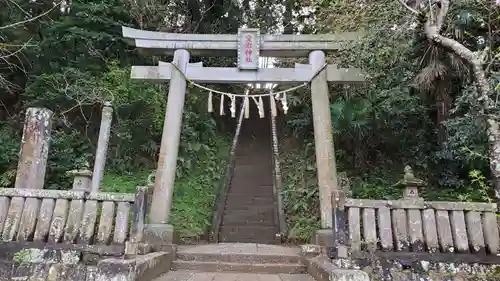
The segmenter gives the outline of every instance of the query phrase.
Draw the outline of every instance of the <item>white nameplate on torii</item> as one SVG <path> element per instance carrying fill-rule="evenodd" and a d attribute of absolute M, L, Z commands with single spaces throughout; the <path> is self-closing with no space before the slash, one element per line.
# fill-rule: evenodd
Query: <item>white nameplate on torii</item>
<path fill-rule="evenodd" d="M 309 82 L 315 73 L 310 65 L 305 64 L 297 65 L 296 68 L 260 68 L 255 71 L 241 71 L 237 68 L 215 67 L 203 67 L 201 63 L 189 63 L 185 74 L 189 80 L 199 83 L 243 83 L 279 83 L 284 84 Z M 132 66 L 131 75 L 132 79 L 162 82 L 167 81 L 171 79 L 172 71 L 177 71 L 170 63 L 160 62 L 159 66 Z M 363 83 L 365 80 L 360 69 L 354 68 L 342 68 L 338 69 L 335 65 L 329 65 L 322 71 L 326 71 L 327 81 L 338 84 L 352 84 Z"/>
<path fill-rule="evenodd" d="M 260 33 L 259 29 L 253 28 L 239 28 L 238 31 L 238 41 L 237 58 L 238 70 L 255 70 L 259 69 L 260 38 Z"/>

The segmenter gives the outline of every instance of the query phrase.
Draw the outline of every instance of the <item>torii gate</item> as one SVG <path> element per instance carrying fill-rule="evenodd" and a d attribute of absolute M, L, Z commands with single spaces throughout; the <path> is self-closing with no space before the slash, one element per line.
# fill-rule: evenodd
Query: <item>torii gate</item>
<path fill-rule="evenodd" d="M 321 223 L 323 228 L 332 228 L 332 205 L 330 199 L 331 193 L 338 190 L 337 176 L 328 90 L 328 82 L 337 83 L 359 83 L 364 81 L 360 69 L 339 69 L 334 65 L 325 65 L 325 52 L 333 52 L 342 48 L 342 43 L 359 39 L 358 33 L 347 33 L 328 35 L 260 35 L 259 29 L 240 28 L 237 35 L 182 34 L 146 31 L 122 27 L 123 36 L 132 45 L 149 54 L 174 55 L 173 62 L 176 67 L 169 63 L 162 63 L 158 66 L 132 66 L 131 79 L 150 80 L 162 82 L 170 80 L 169 91 L 158 166 L 164 168 L 157 170 L 150 216 L 150 227 L 160 227 L 153 232 L 165 237 L 157 232 L 168 224 L 168 217 L 171 209 L 183 110 L 186 91 L 186 80 L 184 74 L 192 81 L 200 83 L 303 83 L 311 80 L 312 104 L 316 159 L 320 199 Z M 199 56 L 238 56 L 238 68 L 204 67 L 200 64 L 189 64 L 190 55 Z M 276 57 L 309 57 L 309 64 L 296 64 L 295 68 L 259 68 L 259 56 Z"/>

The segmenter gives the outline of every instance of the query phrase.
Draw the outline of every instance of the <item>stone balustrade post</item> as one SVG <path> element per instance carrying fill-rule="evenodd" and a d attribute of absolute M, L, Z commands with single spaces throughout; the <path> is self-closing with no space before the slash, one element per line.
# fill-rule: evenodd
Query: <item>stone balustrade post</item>
<path fill-rule="evenodd" d="M 113 109 L 110 101 L 106 101 L 102 110 L 101 124 L 100 128 L 97 148 L 96 152 L 91 185 L 91 192 L 98 192 L 100 188 L 100 184 L 103 176 L 106 160 L 106 156 L 108 147 L 112 120 Z"/>
<path fill-rule="evenodd" d="M 74 176 L 73 182 L 72 189 L 76 191 L 84 191 L 89 192 L 91 191 L 92 173 L 86 166 L 84 169 L 80 170 L 74 170 L 67 173 L 73 176 Z"/>

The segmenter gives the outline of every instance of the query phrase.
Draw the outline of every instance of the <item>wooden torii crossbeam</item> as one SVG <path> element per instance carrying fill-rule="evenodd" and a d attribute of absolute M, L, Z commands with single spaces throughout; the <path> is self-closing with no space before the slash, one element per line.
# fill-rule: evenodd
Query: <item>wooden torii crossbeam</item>
<path fill-rule="evenodd" d="M 310 81 L 311 88 L 316 156 L 322 227 L 332 228 L 332 203 L 330 199 L 331 194 L 339 191 L 337 180 L 329 97 L 328 92 L 328 82 L 339 84 L 344 83 L 355 84 L 364 82 L 364 78 L 360 69 L 350 68 L 338 68 L 334 65 L 325 65 L 325 54 L 337 51 L 346 47 L 346 43 L 360 39 L 360 33 L 349 33 L 322 35 L 261 35 L 258 29 L 240 28 L 237 34 L 182 34 L 147 31 L 122 27 L 123 36 L 129 44 L 138 48 L 143 53 L 153 55 L 174 55 L 173 64 L 160 62 L 158 66 L 132 66 L 131 78 L 159 82 L 170 80 L 168 99 L 152 204 L 150 214 L 151 225 L 167 225 L 172 201 L 183 109 L 186 92 L 187 79 L 197 83 L 265 83 L 298 84 Z M 309 57 L 309 64 L 296 64 L 294 68 L 259 68 L 259 57 Z M 190 56 L 237 56 L 238 68 L 223 67 L 203 67 L 201 63 L 188 63 Z M 158 229 L 153 231 L 157 237 L 164 230 Z"/>

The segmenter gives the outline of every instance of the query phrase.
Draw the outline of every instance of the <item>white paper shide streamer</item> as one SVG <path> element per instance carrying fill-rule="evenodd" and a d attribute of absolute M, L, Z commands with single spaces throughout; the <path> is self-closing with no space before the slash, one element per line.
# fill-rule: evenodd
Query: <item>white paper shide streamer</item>
<path fill-rule="evenodd" d="M 224 94 L 222 94 L 220 98 L 220 114 L 221 116 L 225 115 L 224 108 Z"/>
<path fill-rule="evenodd" d="M 264 102 L 263 97 L 268 96 L 270 101 L 271 115 L 274 117 L 276 117 L 278 113 L 277 105 L 276 101 L 280 101 L 284 114 L 287 114 L 289 108 L 287 101 L 287 92 L 295 90 L 301 86 L 282 91 L 277 93 L 270 93 L 258 95 L 249 96 L 240 94 L 235 94 L 222 92 L 203 87 L 202 89 L 209 90 L 208 96 L 207 107 L 210 113 L 214 112 L 213 99 L 213 94 L 219 94 L 220 98 L 219 113 L 221 116 L 226 114 L 225 111 L 225 97 L 227 96 L 230 100 L 230 106 L 229 110 L 232 118 L 236 118 L 236 101 L 237 97 L 241 97 L 245 103 L 244 109 L 244 116 L 247 120 L 250 116 L 250 98 L 252 99 L 257 109 L 260 118 L 265 118 Z"/>
<path fill-rule="evenodd" d="M 213 96 L 212 92 L 209 92 L 208 103 L 208 112 L 211 113 L 213 112 L 213 104 L 212 102 Z"/>
<path fill-rule="evenodd" d="M 231 107 L 230 109 L 231 113 L 231 117 L 234 118 L 236 117 L 236 97 L 234 96 L 229 97 L 231 98 Z"/>

